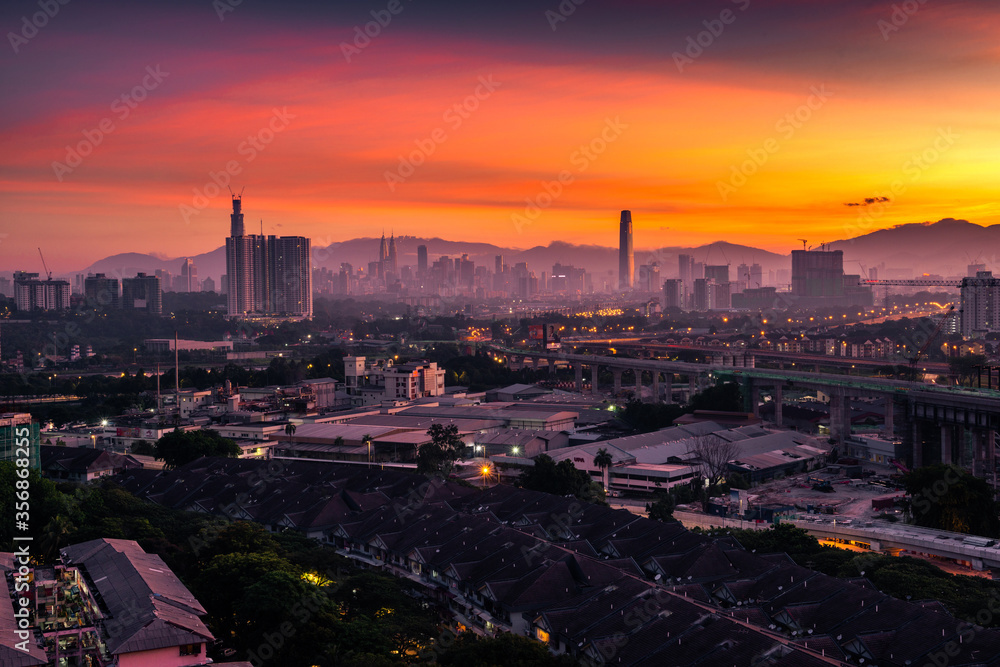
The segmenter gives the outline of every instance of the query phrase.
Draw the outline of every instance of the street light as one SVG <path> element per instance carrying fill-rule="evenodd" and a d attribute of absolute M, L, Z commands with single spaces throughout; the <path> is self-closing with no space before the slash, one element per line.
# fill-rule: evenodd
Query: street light
<path fill-rule="evenodd" d="M 483 465 L 480 470 L 480 474 L 482 475 L 483 479 L 483 488 L 485 489 L 487 485 L 487 480 L 489 476 L 491 470 L 489 465 Z"/>

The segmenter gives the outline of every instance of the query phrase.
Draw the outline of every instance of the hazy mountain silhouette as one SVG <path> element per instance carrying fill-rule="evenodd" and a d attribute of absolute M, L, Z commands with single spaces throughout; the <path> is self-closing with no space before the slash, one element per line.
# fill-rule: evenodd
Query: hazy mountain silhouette
<path fill-rule="evenodd" d="M 887 269 L 911 269 L 915 275 L 925 272 L 953 276 L 964 275 L 968 264 L 985 262 L 988 270 L 1000 265 L 997 254 L 1000 247 L 1000 224 L 987 227 L 949 218 L 933 223 L 906 224 L 827 244 L 830 249 L 844 251 L 846 273 L 855 273 L 884 263 Z M 617 280 L 618 252 L 616 247 L 572 244 L 558 241 L 526 249 L 501 247 L 497 245 L 408 236 L 396 236 L 399 266 L 417 265 L 417 246 L 427 245 L 430 265 L 443 255 L 453 259 L 466 254 L 478 265 L 486 265 L 492 272 L 496 255 L 503 255 L 508 266 L 523 262 L 538 275 L 550 273 L 555 263 L 584 267 L 593 274 L 595 288 L 600 288 L 605 278 L 613 283 Z M 664 278 L 677 276 L 678 254 L 691 254 L 696 262 L 731 266 L 730 278 L 736 279 L 736 265 L 759 263 L 765 271 L 790 268 L 790 257 L 752 247 L 718 241 L 694 248 L 677 246 L 635 250 L 635 266 L 658 261 Z M 138 272 L 154 273 L 158 269 L 169 270 L 173 276 L 179 274 L 182 257 L 167 259 L 139 253 L 123 253 L 102 259 L 81 270 L 62 276 L 101 272 L 118 277 L 133 276 Z M 379 237 L 364 237 L 313 248 L 313 261 L 316 266 L 338 271 L 342 262 L 349 262 L 355 269 L 364 268 L 378 257 Z M 225 271 L 224 246 L 210 252 L 192 256 L 200 279 L 210 276 L 217 282 Z"/>

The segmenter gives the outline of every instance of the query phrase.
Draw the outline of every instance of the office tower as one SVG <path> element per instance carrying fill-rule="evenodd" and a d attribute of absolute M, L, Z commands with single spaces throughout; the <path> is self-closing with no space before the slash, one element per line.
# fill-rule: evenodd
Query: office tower
<path fill-rule="evenodd" d="M 240 196 L 234 194 L 231 221 L 231 231 L 242 235 L 226 238 L 226 255 L 228 283 L 228 317 L 267 316 L 300 318 L 312 316 L 312 283 L 309 239 L 295 236 L 283 237 L 244 234 L 243 216 Z"/>
<path fill-rule="evenodd" d="M 993 277 L 991 271 L 978 271 L 975 277 L 964 278 L 961 284 L 961 303 L 959 313 L 961 335 L 966 338 L 975 338 L 991 332 L 1000 331 L 1000 279 Z"/>
<path fill-rule="evenodd" d="M 390 238 L 387 254 L 387 262 L 386 273 L 387 273 L 394 277 L 398 277 L 398 260 L 396 244 L 393 233 Z"/>
<path fill-rule="evenodd" d="M 227 274 L 222 274 L 220 282 L 220 294 L 228 294 L 228 285 L 229 283 Z"/>
<path fill-rule="evenodd" d="M 65 310 L 69 308 L 70 302 L 70 283 L 64 280 L 54 280 L 50 278 L 44 281 L 38 279 L 39 274 L 20 271 L 15 271 L 13 276 L 15 299 L 18 311 L 45 310 Z"/>
<path fill-rule="evenodd" d="M 631 289 L 633 285 L 634 271 L 633 232 L 631 213 L 627 210 L 621 211 L 620 228 L 619 267 L 619 289 Z"/>
<path fill-rule="evenodd" d="M 663 282 L 663 308 L 683 308 L 683 301 L 684 289 L 682 279 L 668 279 Z"/>
<path fill-rule="evenodd" d="M 426 245 L 419 245 L 417 248 L 417 277 L 421 279 L 426 278 L 428 269 L 428 253 Z"/>
<path fill-rule="evenodd" d="M 200 285 L 197 276 L 197 268 L 191 258 L 185 258 L 182 262 L 180 270 L 181 284 L 181 289 L 177 291 L 190 293 L 200 291 Z"/>
<path fill-rule="evenodd" d="M 206 277 L 201 284 L 201 291 L 208 292 L 215 292 L 216 288 L 215 281 L 210 277 Z"/>
<path fill-rule="evenodd" d="M 120 308 L 119 291 L 119 281 L 115 278 L 109 278 L 103 273 L 88 275 L 84 281 L 84 291 L 85 301 L 88 307 L 101 310 L 108 309 L 116 309 Z"/>
<path fill-rule="evenodd" d="M 228 279 L 228 315 L 232 317 L 246 315 L 254 312 L 254 283 L 253 279 L 254 267 L 254 242 L 257 237 L 245 235 L 244 220 L 241 208 L 241 196 L 233 195 L 233 211 L 231 218 L 231 235 L 226 241 L 226 267 Z"/>
<path fill-rule="evenodd" d="M 138 273 L 135 278 L 122 278 L 122 297 L 121 302 L 123 310 L 142 310 L 157 315 L 162 315 L 162 291 L 161 280 L 159 276 L 142 273 Z"/>

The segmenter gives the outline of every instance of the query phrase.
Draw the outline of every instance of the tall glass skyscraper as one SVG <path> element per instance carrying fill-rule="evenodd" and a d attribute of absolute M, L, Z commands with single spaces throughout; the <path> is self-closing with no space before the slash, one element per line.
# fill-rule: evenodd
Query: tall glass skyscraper
<path fill-rule="evenodd" d="M 631 214 L 629 210 L 621 210 L 620 229 L 619 272 L 619 289 L 629 289 L 633 288 L 634 270 L 633 233 Z"/>

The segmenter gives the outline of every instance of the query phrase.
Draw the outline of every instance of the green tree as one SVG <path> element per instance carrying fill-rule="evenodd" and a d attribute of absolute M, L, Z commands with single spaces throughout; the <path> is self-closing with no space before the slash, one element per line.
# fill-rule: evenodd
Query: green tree
<path fill-rule="evenodd" d="M 916 525 L 963 533 L 968 533 L 990 537 L 1000 537 L 1000 505 L 994 500 L 993 491 L 984 479 L 973 476 L 955 465 L 937 464 L 916 469 L 904 475 L 903 482 L 909 503 L 909 513 Z"/>
<path fill-rule="evenodd" d="M 674 499 L 672 495 L 668 493 L 658 493 L 654 502 L 645 506 L 648 514 L 648 518 L 664 522 L 669 522 L 675 520 L 672 514 L 675 506 Z"/>
<path fill-rule="evenodd" d="M 577 470 L 570 460 L 565 459 L 556 464 L 554 460 L 545 453 L 533 458 L 534 466 L 526 469 L 518 476 L 517 485 L 523 488 L 564 496 L 573 495 L 583 500 L 600 503 L 604 503 L 604 492 L 600 484 L 593 482 L 588 472 Z"/>
<path fill-rule="evenodd" d="M 233 440 L 222 437 L 219 433 L 213 430 L 204 429 L 195 431 L 183 431 L 176 429 L 157 440 L 155 448 L 155 459 L 163 460 L 167 468 L 176 468 L 204 456 L 238 457 L 242 452 L 240 448 Z"/>
<path fill-rule="evenodd" d="M 453 424 L 445 425 L 433 423 L 426 433 L 431 437 L 431 442 L 421 446 L 417 456 L 418 472 L 425 474 L 447 474 L 458 457 L 458 452 L 465 445 L 458 433 L 457 425 Z"/>

